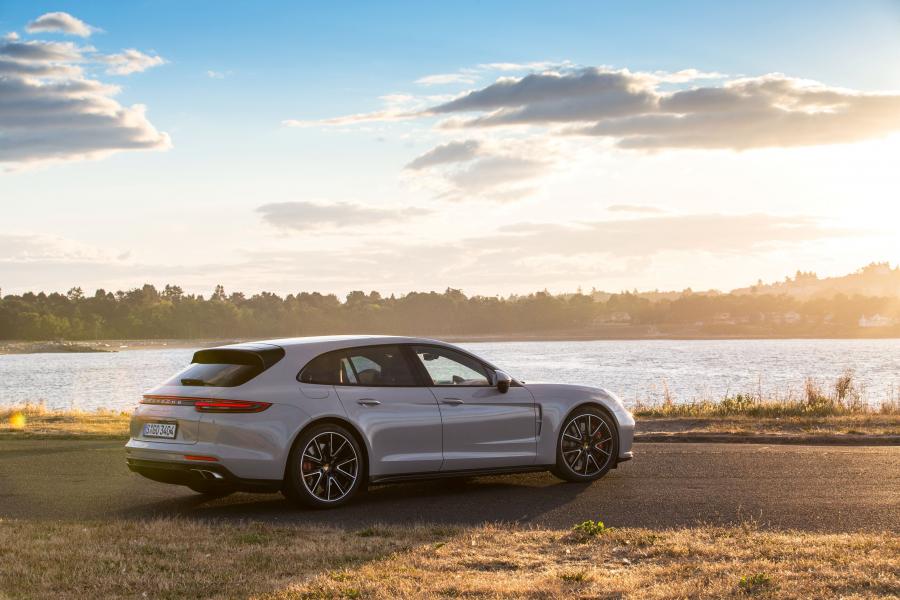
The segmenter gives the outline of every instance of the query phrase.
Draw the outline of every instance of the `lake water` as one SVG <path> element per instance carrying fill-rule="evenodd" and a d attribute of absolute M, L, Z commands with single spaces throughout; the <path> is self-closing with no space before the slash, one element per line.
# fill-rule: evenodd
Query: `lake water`
<path fill-rule="evenodd" d="M 845 369 L 853 369 L 864 390 L 864 399 L 873 403 L 900 397 L 900 340 L 698 340 L 580 341 L 464 343 L 459 344 L 523 380 L 577 383 L 607 387 L 620 395 L 626 403 L 662 401 L 666 387 L 676 402 L 684 402 L 746 392 L 782 397 L 801 395 L 805 377 L 810 376 L 829 387 Z M 130 410 L 138 402 L 143 391 L 158 384 L 188 364 L 193 351 L 182 349 L 120 351 L 116 353 L 0 355 L 0 406 L 40 402 L 53 409 L 105 409 Z"/>

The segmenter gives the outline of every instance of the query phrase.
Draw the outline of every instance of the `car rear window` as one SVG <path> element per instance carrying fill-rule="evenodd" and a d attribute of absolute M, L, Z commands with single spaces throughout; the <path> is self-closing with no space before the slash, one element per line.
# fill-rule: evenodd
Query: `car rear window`
<path fill-rule="evenodd" d="M 251 380 L 280 360 L 284 355 L 283 349 L 275 346 L 261 348 L 237 349 L 212 349 L 199 351 L 194 354 L 191 365 L 168 381 L 166 385 L 233 387 L 241 385 Z"/>

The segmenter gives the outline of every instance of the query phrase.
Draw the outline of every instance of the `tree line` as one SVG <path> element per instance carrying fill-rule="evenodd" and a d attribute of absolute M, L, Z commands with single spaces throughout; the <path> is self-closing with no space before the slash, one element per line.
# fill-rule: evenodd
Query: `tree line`
<path fill-rule="evenodd" d="M 29 293 L 0 297 L 0 339 L 15 340 L 172 339 L 276 337 L 344 333 L 371 333 L 441 335 L 479 335 L 524 333 L 581 332 L 587 334 L 630 326 L 657 327 L 664 331 L 686 327 L 709 332 L 768 331 L 772 333 L 814 331 L 845 333 L 858 330 L 860 317 L 877 315 L 900 322 L 900 299 L 838 295 L 802 301 L 786 295 L 682 293 L 678 298 L 650 299 L 638 293 L 555 295 L 545 292 L 505 297 L 469 296 L 457 289 L 386 297 L 376 292 L 351 291 L 342 302 L 336 295 L 304 292 L 282 296 L 267 292 L 247 296 L 239 292 L 227 294 L 221 285 L 209 296 L 185 294 L 179 286 L 167 285 L 161 291 L 149 284 L 127 291 L 108 292 L 101 289 L 89 296 L 77 287 L 66 293 Z"/>

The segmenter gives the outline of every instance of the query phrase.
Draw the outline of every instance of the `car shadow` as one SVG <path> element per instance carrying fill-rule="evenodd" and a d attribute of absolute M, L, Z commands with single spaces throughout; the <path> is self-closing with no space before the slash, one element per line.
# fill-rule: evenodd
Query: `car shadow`
<path fill-rule="evenodd" d="M 305 509 L 294 505 L 279 494 L 253 494 L 237 493 L 223 498 L 209 499 L 186 490 L 184 495 L 121 510 L 119 516 L 125 517 L 174 516 L 206 520 L 248 520 L 362 527 L 374 524 L 394 524 L 434 523 L 465 526 L 499 522 L 526 523 L 540 520 L 543 515 L 561 508 L 577 499 L 591 484 L 564 483 L 547 473 L 481 477 L 461 480 L 453 479 L 374 486 L 348 505 L 328 510 Z"/>

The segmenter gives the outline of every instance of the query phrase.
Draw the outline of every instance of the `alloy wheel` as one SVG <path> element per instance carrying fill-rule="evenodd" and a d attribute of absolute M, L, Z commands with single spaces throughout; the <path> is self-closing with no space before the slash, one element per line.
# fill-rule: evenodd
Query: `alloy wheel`
<path fill-rule="evenodd" d="M 566 424 L 561 441 L 561 451 L 563 459 L 568 467 L 576 474 L 586 477 L 591 477 L 603 471 L 612 459 L 613 449 L 613 435 L 606 421 L 595 414 L 585 413 L 574 417 Z"/>
<path fill-rule="evenodd" d="M 336 502 L 344 498 L 353 488 L 358 476 L 359 463 L 355 447 L 348 438 L 338 432 L 323 432 L 312 438 L 303 451 L 301 463 L 301 478 L 307 491 L 317 499 L 324 502 Z"/>

